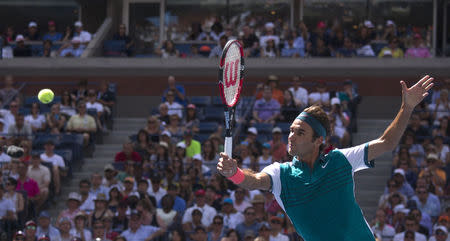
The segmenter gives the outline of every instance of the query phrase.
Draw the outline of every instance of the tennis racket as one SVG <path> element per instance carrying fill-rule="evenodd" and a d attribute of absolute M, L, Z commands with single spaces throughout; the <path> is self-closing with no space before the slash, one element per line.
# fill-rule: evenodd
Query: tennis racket
<path fill-rule="evenodd" d="M 223 49 L 219 65 L 219 76 L 218 74 L 220 93 L 224 104 L 225 126 L 225 135 L 224 152 L 231 158 L 232 156 L 232 132 L 234 119 L 235 107 L 238 102 L 242 88 L 242 86 L 244 75 L 244 67 L 243 48 L 239 41 L 235 40 L 229 40 Z"/>

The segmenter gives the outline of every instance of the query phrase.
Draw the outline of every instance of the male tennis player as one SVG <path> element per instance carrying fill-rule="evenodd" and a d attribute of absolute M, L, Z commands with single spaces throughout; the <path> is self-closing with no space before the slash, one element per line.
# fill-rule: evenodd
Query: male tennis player
<path fill-rule="evenodd" d="M 288 153 L 294 157 L 292 162 L 280 164 L 276 162 L 266 167 L 259 173 L 238 169 L 236 159 L 230 159 L 225 153 L 221 153 L 217 168 L 220 173 L 241 187 L 248 189 L 270 190 L 280 205 L 290 218 L 298 233 L 307 241 L 358 241 L 375 240 L 372 231 L 364 218 L 361 210 L 355 199 L 353 173 L 373 166 L 373 160 L 386 152 L 394 150 L 398 143 L 406 127 L 411 114 L 416 105 L 422 101 L 428 94 L 428 90 L 433 86 L 433 78 L 427 75 L 409 89 L 403 81 L 399 82 L 402 87 L 402 105 L 395 119 L 379 138 L 352 148 L 334 150 L 325 155 L 321 153 L 324 140 L 330 132 L 330 125 L 327 115 L 320 107 L 314 106 L 305 109 L 292 123 L 288 140 L 289 144 Z"/>

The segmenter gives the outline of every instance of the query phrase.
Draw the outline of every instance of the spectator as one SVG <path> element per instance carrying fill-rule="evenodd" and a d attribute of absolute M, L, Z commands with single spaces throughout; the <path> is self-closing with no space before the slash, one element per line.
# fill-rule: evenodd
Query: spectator
<path fill-rule="evenodd" d="M 141 215 L 139 212 L 135 212 L 133 211 L 130 215 L 129 224 L 129 228 L 120 234 L 122 236 L 128 240 L 138 241 L 151 240 L 164 234 L 165 230 L 154 226 L 148 225 L 150 226 L 145 226 L 141 224 Z"/>
<path fill-rule="evenodd" d="M 174 102 L 175 102 L 184 106 L 186 105 L 186 95 L 185 90 L 183 85 L 178 85 L 174 76 L 170 75 L 168 78 L 168 88 L 164 91 L 163 95 L 162 102 L 164 102 L 168 101 L 166 96 L 170 90 L 174 95 Z"/>
<path fill-rule="evenodd" d="M 54 21 L 49 21 L 48 24 L 48 32 L 43 36 L 42 40 L 47 41 L 45 40 L 50 40 L 50 43 L 56 41 L 60 41 L 64 38 L 63 37 L 62 33 L 58 32 L 56 32 L 56 25 Z"/>
<path fill-rule="evenodd" d="M 281 115 L 279 116 L 279 120 L 284 122 L 288 122 L 290 123 L 294 121 L 294 120 L 297 116 L 299 112 L 299 110 L 296 105 L 294 97 L 291 91 L 289 90 L 285 90 L 284 93 L 284 102 L 281 107 Z"/>
<path fill-rule="evenodd" d="M 97 193 L 95 200 L 94 198 L 94 203 L 95 207 L 93 211 L 88 217 L 88 219 L 86 223 L 89 227 L 93 226 L 95 222 L 100 221 L 106 216 L 111 216 L 115 215 L 108 209 L 108 201 L 107 197 L 108 196 L 103 193 Z"/>
<path fill-rule="evenodd" d="M 120 24 L 119 27 L 119 32 L 115 34 L 114 33 L 113 40 L 122 41 L 126 42 L 125 43 L 125 47 L 127 55 L 130 56 L 132 55 L 132 48 L 134 44 L 134 40 L 128 35 L 126 33 L 126 25 L 124 24 Z"/>
<path fill-rule="evenodd" d="M 90 191 L 91 185 L 90 181 L 87 179 L 82 179 L 79 183 L 79 193 L 81 196 L 81 204 L 79 208 L 82 211 L 88 214 L 89 214 L 93 211 L 95 206 L 94 203 L 95 196 L 92 196 L 89 191 Z"/>
<path fill-rule="evenodd" d="M 113 92 L 109 90 L 108 82 L 104 80 L 100 83 L 99 91 L 97 93 L 97 101 L 103 105 L 104 111 L 106 115 L 105 116 L 107 119 L 111 118 L 112 113 L 116 98 L 114 93 Z"/>
<path fill-rule="evenodd" d="M 15 31 L 13 26 L 9 26 L 6 28 L 5 35 L 6 36 L 4 36 L 6 40 L 10 43 L 15 41 L 16 35 Z"/>
<path fill-rule="evenodd" d="M 398 36 L 395 23 L 391 20 L 387 20 L 386 23 L 386 27 L 385 25 L 384 32 L 382 38 L 382 40 L 389 40 Z"/>
<path fill-rule="evenodd" d="M 0 218 L 1 226 L 2 230 L 9 231 L 13 228 L 14 222 L 15 219 L 16 221 L 16 217 L 15 213 L 16 213 L 15 203 L 9 199 L 5 196 L 5 191 L 3 185 L 0 185 Z"/>
<path fill-rule="evenodd" d="M 329 48 L 328 48 L 324 39 L 319 37 L 313 42 L 308 42 L 307 47 L 307 51 L 309 55 L 309 56 L 316 57 L 331 57 L 331 52 Z"/>
<path fill-rule="evenodd" d="M 259 167 L 259 171 L 263 169 L 265 167 L 273 163 L 273 161 L 272 156 L 270 151 L 271 147 L 269 143 L 264 143 L 262 146 L 262 155 L 261 155 L 257 158 L 257 162 Z"/>
<path fill-rule="evenodd" d="M 6 37 L 2 37 L 1 39 L 2 43 L 1 54 L 2 52 L 2 59 L 10 59 L 14 58 L 13 49 L 9 43 Z"/>
<path fill-rule="evenodd" d="M 37 23 L 33 21 L 30 21 L 28 25 L 28 31 L 25 32 L 24 36 L 27 41 L 40 41 L 41 39 L 41 37 L 39 33 Z"/>
<path fill-rule="evenodd" d="M 51 239 L 49 240 L 61 240 L 60 234 L 58 229 L 54 227 L 51 223 L 51 218 L 50 214 L 46 211 L 42 211 L 39 216 L 38 221 L 38 225 L 36 233 L 36 236 L 39 237 L 46 235 Z"/>
<path fill-rule="evenodd" d="M 345 41 L 345 37 L 343 29 L 341 27 L 337 27 L 331 34 L 332 35 L 330 39 L 329 46 L 331 48 L 332 52 L 335 52 L 340 49 L 344 47 Z"/>
<path fill-rule="evenodd" d="M 84 144 L 86 147 L 89 143 L 90 137 L 96 132 L 97 128 L 94 118 L 86 114 L 86 105 L 84 101 L 80 101 L 77 105 L 78 114 L 71 116 L 67 124 L 66 128 L 68 132 L 72 132 L 76 133 L 83 134 Z"/>
<path fill-rule="evenodd" d="M 45 143 L 44 148 L 45 148 L 45 152 L 40 155 L 40 159 L 43 161 L 52 165 L 52 173 L 54 184 L 55 192 L 57 195 L 60 193 L 60 189 L 61 177 L 67 176 L 66 175 L 66 168 L 64 160 L 61 156 L 55 153 L 54 152 L 55 146 L 54 141 L 50 140 Z"/>
<path fill-rule="evenodd" d="M 275 43 L 275 40 L 271 39 L 267 39 L 263 47 L 261 47 L 261 57 L 266 58 L 272 58 L 279 57 L 280 55 L 279 49 Z"/>
<path fill-rule="evenodd" d="M 85 45 L 82 45 L 81 38 L 79 37 L 75 37 L 71 40 L 71 44 L 62 46 L 60 50 L 59 51 L 59 56 L 64 57 L 73 57 L 77 58 L 81 57 L 82 54 L 85 48 Z"/>
<path fill-rule="evenodd" d="M 159 112 L 157 115 L 157 116 L 163 127 L 169 123 L 169 116 L 168 112 L 169 108 L 168 108 L 167 104 L 163 103 L 161 103 L 158 108 Z"/>
<path fill-rule="evenodd" d="M 169 124 L 167 125 L 166 126 L 166 130 L 162 133 L 164 133 L 167 131 L 171 138 L 171 140 L 170 142 L 176 143 L 180 142 L 183 135 L 185 128 L 185 127 L 181 125 L 180 121 L 180 117 L 176 114 L 170 114 Z"/>
<path fill-rule="evenodd" d="M 426 165 L 423 170 L 419 173 L 419 178 L 421 178 L 427 176 L 431 177 L 431 178 L 436 190 L 435 189 L 436 194 L 443 194 L 443 190 L 445 189 L 446 181 L 447 180 L 445 171 L 439 168 L 442 166 L 442 162 L 438 160 L 438 156 L 434 153 L 429 153 L 426 159 Z"/>
<path fill-rule="evenodd" d="M 406 217 L 405 224 L 405 228 L 406 230 L 404 232 L 398 233 L 394 236 L 394 241 L 398 241 L 407 240 L 407 235 L 409 232 L 413 232 L 412 233 L 415 238 L 411 240 L 420 241 L 426 241 L 426 236 L 418 232 L 419 225 L 414 216 L 413 216 L 410 215 Z"/>
<path fill-rule="evenodd" d="M 22 162 L 18 162 L 18 172 L 19 176 L 17 180 L 17 185 L 16 190 L 19 191 L 26 191 L 28 199 L 32 201 L 33 204 L 39 197 L 40 192 L 39 187 L 37 182 L 31 178 L 30 179 L 27 175 L 28 167 L 27 163 Z"/>
<path fill-rule="evenodd" d="M 211 51 L 209 56 L 210 58 L 215 57 L 220 57 L 222 53 L 223 49 L 225 46 L 228 40 L 227 36 L 226 35 L 222 35 L 219 40 L 219 41 L 218 45 L 214 47 Z"/>
<path fill-rule="evenodd" d="M 174 44 L 173 41 L 169 40 L 165 40 L 163 44 L 160 48 L 156 50 L 156 54 L 163 58 L 175 57 L 179 57 L 180 55 L 179 51 L 176 49 Z"/>
<path fill-rule="evenodd" d="M 24 226 L 26 241 L 36 241 L 37 237 L 37 224 L 32 220 L 30 220 L 25 223 L 25 228 Z"/>
<path fill-rule="evenodd" d="M 3 148 L 0 148 L 0 168 L 2 171 L 0 172 L 4 172 L 5 170 L 9 170 L 11 165 L 12 158 L 3 151 Z M 5 146 L 6 144 L 6 140 L 2 139 L 0 139 L 0 146 Z"/>
<path fill-rule="evenodd" d="M 287 147 L 283 140 L 282 139 L 282 132 L 281 128 L 277 127 L 274 127 L 272 131 L 272 139 L 269 143 L 271 147 L 272 158 L 274 161 L 281 162 L 285 160 L 287 153 Z"/>
<path fill-rule="evenodd" d="M 334 129 L 333 131 L 336 136 L 339 137 L 339 140 L 341 147 L 347 147 L 350 143 L 350 136 L 347 130 L 347 128 L 350 124 L 350 120 L 348 116 L 343 110 L 342 106 L 341 106 L 339 98 L 335 97 L 331 99 L 331 110 L 329 114 L 331 119 L 335 120 L 334 121 Z"/>
<path fill-rule="evenodd" d="M 212 226 L 211 230 L 208 233 L 208 240 L 214 241 L 218 241 L 222 239 L 223 238 L 225 234 L 225 230 L 224 226 L 223 217 L 219 215 L 216 215 L 213 220 Z"/>
<path fill-rule="evenodd" d="M 439 199 L 437 196 L 431 193 L 427 190 L 426 189 L 421 187 L 417 187 L 416 190 L 416 195 L 410 198 L 416 202 L 417 206 L 422 213 L 426 213 L 430 216 L 431 216 L 433 220 L 435 220 L 439 217 L 441 207 Z"/>
<path fill-rule="evenodd" d="M 273 98 L 272 97 L 272 88 L 268 85 L 264 86 L 264 87 L 262 99 L 256 100 L 253 107 L 253 118 L 252 122 L 261 123 L 269 123 L 273 124 L 278 117 L 280 113 L 280 105 L 278 101 Z"/>
<path fill-rule="evenodd" d="M 414 191 L 411 186 L 407 181 L 406 183 L 405 172 L 403 169 L 398 168 L 394 170 L 393 178 L 397 184 L 398 188 L 399 187 L 398 191 L 402 194 L 406 196 L 407 198 L 411 198 L 414 194 Z M 388 192 L 386 188 L 385 191 L 386 194 Z"/>
<path fill-rule="evenodd" d="M 364 26 L 360 28 L 357 34 L 355 41 L 355 42 L 359 48 L 360 47 L 370 43 L 373 39 L 371 35 L 371 30 L 374 29 L 375 26 L 373 24 L 370 20 L 366 20 L 365 22 L 364 20 Z"/>
<path fill-rule="evenodd" d="M 32 55 L 31 47 L 29 45 L 25 45 L 24 39 L 25 40 L 24 36 L 19 34 L 16 38 L 15 40 L 16 42 L 16 46 L 13 50 L 14 57 L 31 57 Z"/>
<path fill-rule="evenodd" d="M 88 81 L 87 79 L 83 79 L 79 81 L 77 85 L 77 88 L 73 90 L 72 91 L 70 94 L 71 100 L 77 104 L 81 101 L 86 101 L 88 90 Z"/>
<path fill-rule="evenodd" d="M 3 195 L 4 199 L 9 199 L 14 204 L 15 210 L 15 219 L 17 219 L 19 214 L 24 210 L 25 206 L 24 198 L 22 194 L 17 192 L 16 191 L 15 189 L 17 185 L 17 180 L 11 177 L 9 177 L 6 182 L 5 185 L 5 191 Z M 2 206 L 4 205 L 0 205 L 0 207 Z"/>
<path fill-rule="evenodd" d="M 417 222 L 419 223 L 419 228 L 418 232 L 428 237 L 432 232 L 432 227 L 431 218 L 428 214 L 424 213 L 422 216 L 422 212 L 418 209 L 414 207 L 414 208 L 411 209 L 409 215 L 411 215 L 415 217 Z"/>
<path fill-rule="evenodd" d="M 203 31 L 200 23 L 195 22 L 191 24 L 191 32 L 188 37 L 187 40 L 195 40 L 199 41 L 204 40 L 207 38 L 207 34 L 204 32 Z"/>
<path fill-rule="evenodd" d="M 194 232 L 195 233 L 191 235 L 191 239 L 194 241 L 207 241 L 207 232 L 205 227 L 199 226 L 195 228 Z"/>
<path fill-rule="evenodd" d="M 193 135 L 192 131 L 188 130 L 185 130 L 184 135 L 184 140 L 180 142 L 183 143 L 184 143 L 186 147 L 186 157 L 191 158 L 195 155 L 197 154 L 201 154 L 201 145 L 198 141 L 193 139 Z"/>
<path fill-rule="evenodd" d="M 261 225 L 257 222 L 255 214 L 255 210 L 253 207 L 249 207 L 245 209 L 244 213 L 244 217 L 245 217 L 243 222 L 237 224 L 236 228 L 235 228 L 239 235 L 239 236 L 244 237 L 247 232 L 253 232 L 253 234 L 257 234 Z"/>
<path fill-rule="evenodd" d="M 446 227 L 444 226 L 439 226 L 437 227 L 436 227 L 434 235 L 431 237 L 430 237 L 429 241 L 446 241 L 448 238 L 448 231 Z"/>
<path fill-rule="evenodd" d="M 436 148 L 437 153 L 439 160 L 441 160 L 443 162 L 447 160 L 448 160 L 449 156 L 450 147 L 446 144 L 444 144 L 444 136 L 440 135 L 436 135 L 433 139 L 433 142 Z"/>
<path fill-rule="evenodd" d="M 318 80 L 317 83 L 316 87 L 316 91 L 309 94 L 308 99 L 309 105 L 317 105 L 326 107 L 330 106 L 330 94 L 327 90 L 326 82 L 323 80 Z"/>
<path fill-rule="evenodd" d="M 403 50 L 397 45 L 399 45 L 399 41 L 398 38 L 391 38 L 389 41 L 389 45 L 381 49 L 380 53 L 378 55 L 379 58 L 387 57 L 398 58 L 403 58 L 404 56 Z"/>
<path fill-rule="evenodd" d="M 178 214 L 176 210 L 174 210 L 174 205 L 175 203 L 173 195 L 167 194 L 161 198 L 161 208 L 156 209 L 156 218 L 158 222 L 158 226 L 162 227 L 166 229 L 169 229 L 169 227 L 175 226 L 178 216 Z"/>
<path fill-rule="evenodd" d="M 49 192 L 49 187 L 51 179 L 51 173 L 49 169 L 45 166 L 41 164 L 41 160 L 38 154 L 32 154 L 31 164 L 28 168 L 27 176 L 37 182 L 40 192 L 35 202 L 36 210 L 40 210 L 45 202 L 48 198 Z"/>
<path fill-rule="evenodd" d="M 75 224 L 74 223 L 75 216 L 77 215 L 80 210 L 79 208 L 81 203 L 81 199 L 82 199 L 81 195 L 75 192 L 70 192 L 67 199 L 66 204 L 67 208 L 61 211 L 58 216 L 57 220 L 60 220 L 64 218 L 68 218 L 71 225 Z"/>
<path fill-rule="evenodd" d="M 154 174 L 151 178 L 151 187 L 147 190 L 148 194 L 156 198 L 156 203 L 159 203 L 161 200 L 163 196 L 167 194 L 167 191 L 161 187 L 161 179 L 160 175 L 156 174 Z"/>
<path fill-rule="evenodd" d="M 45 123 L 46 123 L 51 134 L 60 134 L 65 126 L 67 120 L 65 115 L 63 115 L 60 111 L 60 106 L 62 106 L 58 103 L 56 103 L 52 105 L 52 106 L 49 113 L 46 114 L 45 119 Z"/>
<path fill-rule="evenodd" d="M 102 104 L 98 102 L 97 101 L 97 97 L 96 93 L 94 89 L 90 89 L 88 92 L 86 102 L 86 108 L 91 111 L 95 110 L 96 114 L 97 115 L 91 114 L 94 118 L 95 117 L 97 127 L 106 131 L 106 127 L 103 127 L 104 113 L 104 109 Z"/>
<path fill-rule="evenodd" d="M 179 196 L 179 189 L 177 185 L 173 184 L 169 184 L 168 186 L 167 195 L 169 195 L 173 198 L 174 202 L 173 206 L 171 208 L 175 211 L 181 215 L 182 214 L 183 214 L 186 208 L 186 201 Z M 158 203 L 158 208 L 160 208 L 164 209 L 162 205 L 162 199 L 161 202 Z"/>
<path fill-rule="evenodd" d="M 64 39 L 63 37 L 62 42 L 69 42 L 74 36 L 74 32 L 72 26 L 68 25 L 65 30 L 64 35 Z"/>
<path fill-rule="evenodd" d="M 75 217 L 74 224 L 71 230 L 70 229 L 70 234 L 73 236 L 81 238 L 81 240 L 91 240 L 92 238 L 92 233 L 87 229 L 86 229 L 88 222 L 87 218 L 89 217 L 83 212 L 81 211 L 77 213 L 77 215 Z"/>
<path fill-rule="evenodd" d="M 72 220 L 68 218 L 64 217 L 59 219 L 58 220 L 58 224 L 57 222 L 58 229 L 60 233 L 61 239 L 61 241 L 72 241 L 75 237 L 69 233 L 72 227 Z"/>
<path fill-rule="evenodd" d="M 294 76 L 292 79 L 292 88 L 291 86 L 288 90 L 292 92 L 296 105 L 297 106 L 303 108 L 307 106 L 308 106 L 308 91 L 304 88 L 301 85 L 301 77 L 297 76 Z"/>
<path fill-rule="evenodd" d="M 183 225 L 184 225 L 189 222 L 192 222 L 192 212 L 197 209 L 203 210 L 201 222 L 205 227 L 209 227 L 213 220 L 213 218 L 217 213 L 215 209 L 205 203 L 205 191 L 202 189 L 195 191 L 195 204 L 191 207 L 187 209 L 183 216 L 182 221 Z"/>
<path fill-rule="evenodd" d="M 294 41 L 293 37 L 289 37 L 287 40 L 287 44 L 284 45 L 286 46 L 282 49 L 281 54 L 282 57 L 292 57 L 296 58 L 300 57 L 304 57 L 305 53 L 304 54 L 304 49 L 296 48 L 294 45 Z"/>
<path fill-rule="evenodd" d="M 3 104 L 7 105 L 16 104 L 18 103 L 14 100 L 19 97 L 19 91 L 15 88 L 14 87 L 14 79 L 12 75 L 6 75 L 4 78 L 4 86 L 1 90 L 0 88 L 0 97 L 2 101 L 3 99 Z M 14 113 L 15 114 L 17 113 L 17 109 Z M 14 103 L 11 102 L 15 101 L 14 102 Z"/>
<path fill-rule="evenodd" d="M 222 203 L 221 213 L 220 214 L 223 218 L 223 228 L 226 230 L 231 229 L 235 229 L 237 225 L 244 221 L 244 217 L 241 212 L 237 211 L 234 207 L 233 204 L 233 200 L 230 198 L 224 198 L 223 202 Z"/>
<path fill-rule="evenodd" d="M 203 165 L 209 168 L 211 175 L 213 175 L 217 172 L 216 168 L 217 162 L 220 157 L 211 140 L 209 139 L 205 141 L 204 141 L 202 145 L 202 153 Z"/>
<path fill-rule="evenodd" d="M 74 38 L 77 37 L 79 37 L 80 43 L 85 46 L 87 46 L 91 40 L 92 39 L 92 35 L 88 32 L 83 30 L 83 24 L 79 21 L 78 21 L 74 23 L 75 29 Z"/>
<path fill-rule="evenodd" d="M 98 197 L 99 194 L 104 194 L 106 198 L 107 197 L 108 197 L 109 192 L 109 188 L 103 185 L 102 183 L 102 179 L 103 179 L 101 174 L 97 172 L 94 172 L 91 176 L 91 187 L 90 194 L 95 197 Z"/>
<path fill-rule="evenodd" d="M 378 209 L 376 213 L 376 217 L 374 221 L 374 223 L 372 227 L 372 232 L 373 230 L 374 234 L 381 238 L 381 240 L 379 241 L 391 241 L 395 235 L 395 230 L 390 224 L 386 223 L 386 215 L 384 210 L 382 209 Z"/>
<path fill-rule="evenodd" d="M 182 118 L 183 116 L 183 106 L 175 101 L 175 92 L 172 91 L 172 90 L 168 90 L 170 91 L 167 91 L 166 96 L 167 99 L 165 103 L 163 104 L 167 105 L 168 109 L 168 115 L 172 115 L 175 114 L 179 116 L 179 118 Z"/>
<path fill-rule="evenodd" d="M 254 28 L 251 27 L 247 25 L 246 25 L 242 27 L 243 36 L 242 37 L 243 46 L 245 53 L 246 51 L 246 56 L 251 57 L 257 57 L 259 54 L 259 41 L 258 37 L 254 34 Z"/>
<path fill-rule="evenodd" d="M 448 89 L 442 89 L 440 92 L 439 98 L 436 99 L 436 103 L 434 104 L 430 104 L 428 107 L 429 111 L 431 111 L 433 115 L 433 119 L 437 121 L 438 120 L 444 117 L 448 117 L 450 112 L 450 108 L 449 93 Z"/>
<path fill-rule="evenodd" d="M 22 140 L 26 139 L 31 140 L 32 136 L 32 130 L 30 124 L 26 123 L 25 122 L 23 114 L 18 113 L 15 117 L 15 124 L 9 126 L 8 131 L 8 135 L 14 140 Z"/>
<path fill-rule="evenodd" d="M 76 110 L 75 112 L 76 106 L 75 107 L 76 99 L 75 95 L 73 100 L 72 97 L 70 93 L 67 90 L 62 93 L 60 107 L 61 114 L 64 114 L 67 120 L 68 119 L 71 117 L 71 116 L 76 114 Z"/>
<path fill-rule="evenodd" d="M 358 57 L 374 57 L 376 56 L 374 51 L 370 43 L 370 42 L 366 41 L 368 42 L 362 42 L 360 47 L 356 49 L 356 53 Z"/>
<path fill-rule="evenodd" d="M 344 40 L 344 44 L 342 48 L 337 49 L 336 54 L 336 56 L 341 58 L 344 57 L 354 57 L 358 54 L 357 53 L 353 45 L 354 45 L 352 41 L 349 37 L 345 37 Z"/>
<path fill-rule="evenodd" d="M 188 104 L 186 110 L 186 115 L 183 121 L 182 126 L 183 126 L 187 129 L 191 129 L 194 133 L 198 133 L 199 129 L 199 124 L 200 122 L 198 118 L 197 119 L 196 106 L 193 104 Z"/>
<path fill-rule="evenodd" d="M 270 219 L 271 232 L 270 236 L 270 240 L 277 241 L 289 241 L 289 239 L 287 235 L 282 234 L 282 223 L 283 219 L 281 217 L 277 216 L 272 216 Z"/>
<path fill-rule="evenodd" d="M 127 161 L 140 162 L 142 161 L 142 157 L 133 149 L 133 145 L 131 142 L 127 142 L 123 144 L 123 149 L 122 151 L 117 153 L 115 157 L 115 162 L 125 162 Z"/>
<path fill-rule="evenodd" d="M 265 33 L 264 35 L 260 37 L 260 46 L 264 49 L 269 42 L 267 41 L 272 41 L 273 46 L 278 46 L 280 41 L 279 37 L 276 35 L 275 34 L 274 27 L 276 26 L 271 22 L 267 22 L 264 27 L 265 27 Z"/>
<path fill-rule="evenodd" d="M 53 50 L 53 45 L 52 41 L 47 39 L 43 41 L 43 48 L 42 57 L 51 57 L 53 58 L 57 56 L 57 51 Z"/>
<path fill-rule="evenodd" d="M 417 34 L 414 34 L 413 45 L 411 48 L 408 48 L 405 54 L 405 57 L 414 58 L 428 58 L 432 57 L 427 47 L 423 45 L 423 41 L 421 36 L 419 33 L 415 33 Z"/>
<path fill-rule="evenodd" d="M 33 133 L 38 132 L 44 131 L 46 127 L 45 119 L 44 115 L 40 114 L 39 111 L 40 108 L 39 103 L 35 103 L 37 102 L 33 103 L 32 102 L 31 110 L 31 114 L 27 115 L 25 118 L 25 122 L 29 124 L 31 126 L 32 130 Z"/>

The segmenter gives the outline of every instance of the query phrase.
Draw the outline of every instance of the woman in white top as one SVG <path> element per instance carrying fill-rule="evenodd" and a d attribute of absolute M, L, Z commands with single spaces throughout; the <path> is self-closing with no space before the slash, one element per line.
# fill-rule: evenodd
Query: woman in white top
<path fill-rule="evenodd" d="M 9 44 L 7 40 L 7 38 L 3 37 L 2 54 L 2 59 L 9 59 L 14 58 L 13 54 L 13 50 L 11 46 Z"/>
<path fill-rule="evenodd" d="M 278 57 L 280 56 L 279 51 L 276 45 L 274 40 L 272 39 L 270 39 L 266 41 L 266 46 L 261 48 L 261 57 L 265 57 L 272 58 Z"/>
<path fill-rule="evenodd" d="M 163 196 L 161 200 L 161 204 L 162 208 L 159 208 L 156 210 L 157 220 L 159 227 L 167 229 L 169 227 L 175 222 L 177 216 L 177 212 L 173 209 L 174 202 L 174 198 L 171 195 L 167 194 Z"/>
<path fill-rule="evenodd" d="M 25 118 L 25 122 L 29 124 L 30 124 L 31 127 L 34 134 L 36 132 L 44 131 L 46 127 L 46 119 L 43 114 L 38 113 L 40 112 L 40 108 L 39 103 L 32 103 L 31 110 L 31 114 L 27 115 Z"/>
<path fill-rule="evenodd" d="M 15 190 L 17 183 L 16 179 L 9 177 L 6 183 L 6 192 L 5 192 L 3 197 L 6 199 L 10 199 L 15 205 L 16 213 L 16 217 L 17 219 L 17 214 L 24 210 L 24 199 L 22 195 L 22 194 L 16 192 Z"/>
<path fill-rule="evenodd" d="M 262 146 L 262 155 L 258 157 L 257 162 L 259 167 L 259 171 L 260 171 L 265 167 L 271 164 L 272 164 L 272 156 L 270 150 L 271 147 L 269 143 L 264 143 Z"/>
<path fill-rule="evenodd" d="M 74 237 L 78 237 L 81 238 L 82 241 L 91 241 L 92 239 L 92 234 L 87 228 L 86 230 L 87 222 L 87 215 L 83 212 L 80 211 L 75 217 L 75 223 L 74 227 L 70 230 L 70 234 L 74 236 Z"/>

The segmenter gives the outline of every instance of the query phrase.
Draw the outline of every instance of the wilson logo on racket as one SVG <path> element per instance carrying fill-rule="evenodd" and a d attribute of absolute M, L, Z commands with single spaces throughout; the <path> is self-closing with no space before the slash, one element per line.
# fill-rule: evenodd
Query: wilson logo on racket
<path fill-rule="evenodd" d="M 233 85 L 235 85 L 238 78 L 238 72 L 240 68 L 239 67 L 240 63 L 240 59 L 237 59 L 233 62 L 229 62 L 225 63 L 224 75 L 225 79 L 225 87 L 235 86 Z"/>

